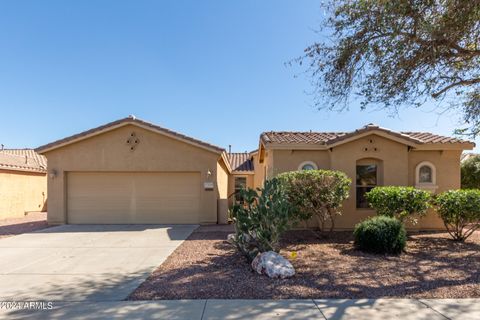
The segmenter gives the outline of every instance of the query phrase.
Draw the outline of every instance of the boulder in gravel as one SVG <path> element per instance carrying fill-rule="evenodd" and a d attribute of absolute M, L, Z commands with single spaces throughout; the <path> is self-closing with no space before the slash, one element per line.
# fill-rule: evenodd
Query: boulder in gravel
<path fill-rule="evenodd" d="M 261 274 L 265 274 L 271 278 L 280 278 L 282 279 L 290 277 L 295 274 L 295 270 L 292 264 L 286 259 L 279 254 L 273 251 L 267 251 L 269 252 L 259 253 L 252 262 L 251 266 L 257 273 Z"/>
<path fill-rule="evenodd" d="M 234 233 L 230 234 L 227 235 L 227 239 L 226 241 L 231 244 L 235 244 L 235 242 L 236 234 Z"/>

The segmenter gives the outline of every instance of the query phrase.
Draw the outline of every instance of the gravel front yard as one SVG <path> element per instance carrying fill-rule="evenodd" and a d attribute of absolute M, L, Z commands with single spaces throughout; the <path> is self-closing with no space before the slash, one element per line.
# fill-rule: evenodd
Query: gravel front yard
<path fill-rule="evenodd" d="M 46 212 L 33 212 L 21 218 L 12 218 L 0 220 L 0 238 L 2 238 L 43 229 L 48 227 L 46 220 Z"/>
<path fill-rule="evenodd" d="M 212 299 L 217 298 L 240 299 L 333 298 L 376 298 L 380 297 L 429 298 L 455 298 L 480 297 L 480 233 L 476 233 L 464 244 L 450 241 L 445 233 L 426 233 L 410 235 L 406 252 L 400 256 L 380 256 L 362 253 L 353 249 L 353 241 L 351 232 L 337 232 L 329 239 L 319 240 L 310 231 L 294 231 L 287 233 L 282 242 L 282 253 L 286 258 L 295 250 L 298 254 L 295 259 L 289 258 L 298 273 L 292 278 L 283 280 L 272 280 L 254 273 L 244 257 L 238 253 L 234 247 L 224 241 L 228 233 L 214 229 L 202 228 L 192 234 L 128 299 L 135 300 L 164 299 Z"/>

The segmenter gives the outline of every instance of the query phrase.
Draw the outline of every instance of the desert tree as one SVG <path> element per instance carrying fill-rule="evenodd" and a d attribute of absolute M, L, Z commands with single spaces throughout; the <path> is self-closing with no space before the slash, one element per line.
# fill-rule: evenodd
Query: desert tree
<path fill-rule="evenodd" d="M 349 101 L 352 96 L 359 100 L 362 109 L 372 106 L 386 110 L 395 114 L 404 106 L 420 107 L 428 100 L 437 101 L 440 112 L 455 107 L 460 111 L 462 123 L 456 132 L 460 134 L 477 135 L 480 131 L 480 0 L 327 0 L 322 3 L 326 14 L 320 30 L 322 41 L 314 44 L 305 49 L 305 54 L 297 60 L 306 66 L 314 86 L 315 104 L 319 109 L 340 110 L 348 109 Z"/>

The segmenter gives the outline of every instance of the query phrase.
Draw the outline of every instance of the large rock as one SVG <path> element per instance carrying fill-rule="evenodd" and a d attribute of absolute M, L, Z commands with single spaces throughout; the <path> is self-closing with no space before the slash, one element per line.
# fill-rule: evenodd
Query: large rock
<path fill-rule="evenodd" d="M 227 239 L 226 241 L 231 244 L 235 244 L 236 238 L 236 234 L 234 233 L 230 234 L 227 235 Z"/>
<path fill-rule="evenodd" d="M 261 274 L 265 274 L 271 278 L 282 278 L 282 279 L 290 277 L 295 274 L 295 270 L 291 263 L 286 259 L 279 254 L 273 251 L 267 251 L 269 252 L 259 253 L 252 262 L 251 266 L 257 273 Z"/>

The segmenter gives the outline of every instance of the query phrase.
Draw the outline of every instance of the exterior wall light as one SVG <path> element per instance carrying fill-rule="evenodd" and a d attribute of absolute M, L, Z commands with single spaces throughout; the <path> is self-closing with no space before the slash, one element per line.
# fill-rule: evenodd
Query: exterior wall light
<path fill-rule="evenodd" d="M 56 178 L 57 174 L 57 171 L 54 169 L 52 169 L 49 174 L 49 177 L 52 179 Z"/>

